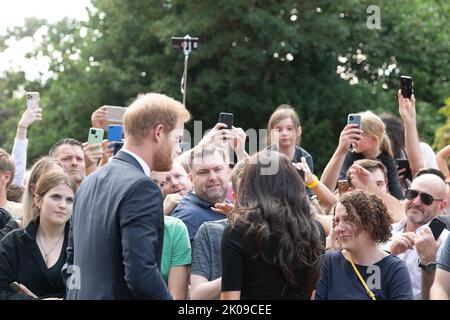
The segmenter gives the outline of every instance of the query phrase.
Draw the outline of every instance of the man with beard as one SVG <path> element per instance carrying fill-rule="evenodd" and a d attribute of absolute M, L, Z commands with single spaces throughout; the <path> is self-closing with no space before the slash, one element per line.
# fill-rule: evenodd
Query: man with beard
<path fill-rule="evenodd" d="M 224 150 L 212 145 L 206 145 L 192 152 L 190 161 L 191 171 L 188 178 L 192 181 L 193 187 L 193 191 L 188 192 L 175 209 L 171 215 L 178 218 L 184 222 L 188 230 L 191 243 L 194 238 L 200 225 L 207 221 L 216 221 L 224 218 L 224 214 L 216 212 L 210 209 L 217 203 L 223 203 L 226 197 L 230 178 L 230 170 L 226 158 Z"/>
<path fill-rule="evenodd" d="M 414 299 L 429 299 L 429 290 L 434 280 L 436 267 L 436 259 L 440 254 L 449 232 L 444 230 L 436 242 L 428 225 L 433 218 L 442 214 L 446 208 L 447 202 L 445 199 L 446 191 L 446 184 L 440 177 L 434 174 L 427 173 L 416 177 L 407 191 L 404 203 L 404 207 L 406 215 L 406 219 L 394 224 L 393 227 L 391 240 L 384 247 L 384 248 L 404 261 L 407 265 L 412 281 Z"/>
<path fill-rule="evenodd" d="M 172 170 L 172 156 L 181 152 L 179 143 L 183 136 L 184 122 L 189 120 L 190 114 L 180 102 L 162 94 L 150 93 L 138 97 L 129 107 L 124 116 L 124 146 L 108 164 L 87 177 L 80 187 L 75 198 L 67 251 L 67 263 L 63 271 L 66 276 L 72 274 L 68 282 L 67 299 L 170 299 L 171 297 L 160 273 L 161 257 L 164 233 L 164 222 L 162 194 L 159 188 L 150 177 L 150 170 L 167 171 Z"/>
<path fill-rule="evenodd" d="M 192 184 L 184 167 L 177 161 L 173 161 L 173 168 L 170 172 L 165 172 L 151 171 L 151 178 L 160 186 L 163 196 L 164 202 L 163 206 L 165 215 L 171 215 L 174 209 L 179 203 L 188 191 L 192 191 Z"/>

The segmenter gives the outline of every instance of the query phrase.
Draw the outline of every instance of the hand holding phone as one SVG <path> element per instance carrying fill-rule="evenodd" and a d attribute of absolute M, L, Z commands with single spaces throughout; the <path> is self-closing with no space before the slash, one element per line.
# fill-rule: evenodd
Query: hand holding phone
<path fill-rule="evenodd" d="M 118 106 L 111 106 L 107 105 L 105 106 L 108 116 L 107 114 L 107 119 L 108 123 L 113 124 L 122 124 L 123 122 L 123 117 L 127 109 L 127 108 L 122 107 Z"/>

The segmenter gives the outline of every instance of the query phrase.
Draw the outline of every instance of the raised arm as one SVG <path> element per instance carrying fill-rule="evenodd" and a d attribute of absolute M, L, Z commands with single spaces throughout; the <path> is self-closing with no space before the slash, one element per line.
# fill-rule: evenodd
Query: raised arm
<path fill-rule="evenodd" d="M 411 95 L 411 99 L 405 98 L 401 95 L 401 90 L 399 90 L 398 95 L 399 113 L 404 123 L 405 129 L 405 141 L 406 151 L 411 170 L 413 176 L 422 168 L 424 167 L 423 157 L 422 156 L 420 147 L 420 143 L 417 130 L 416 121 L 415 96 Z"/>

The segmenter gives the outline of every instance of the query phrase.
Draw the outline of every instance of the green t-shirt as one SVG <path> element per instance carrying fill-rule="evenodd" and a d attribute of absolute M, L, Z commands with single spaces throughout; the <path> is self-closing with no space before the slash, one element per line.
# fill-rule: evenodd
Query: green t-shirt
<path fill-rule="evenodd" d="M 170 267 L 187 265 L 191 264 L 191 246 L 187 228 L 181 220 L 177 218 L 169 216 L 164 216 L 164 240 L 161 263 L 161 273 L 167 285 Z"/>

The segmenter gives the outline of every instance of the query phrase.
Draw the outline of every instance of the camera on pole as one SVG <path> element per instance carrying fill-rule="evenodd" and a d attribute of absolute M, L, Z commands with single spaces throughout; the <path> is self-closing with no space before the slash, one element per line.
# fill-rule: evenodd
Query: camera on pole
<path fill-rule="evenodd" d="M 199 38 L 194 38 L 187 35 L 184 37 L 171 37 L 172 43 L 172 48 L 176 50 L 183 50 L 185 58 L 184 63 L 184 70 L 180 86 L 181 92 L 183 95 L 183 104 L 186 105 L 187 78 L 187 70 L 189 55 L 191 51 L 197 49 L 198 43 Z"/>

